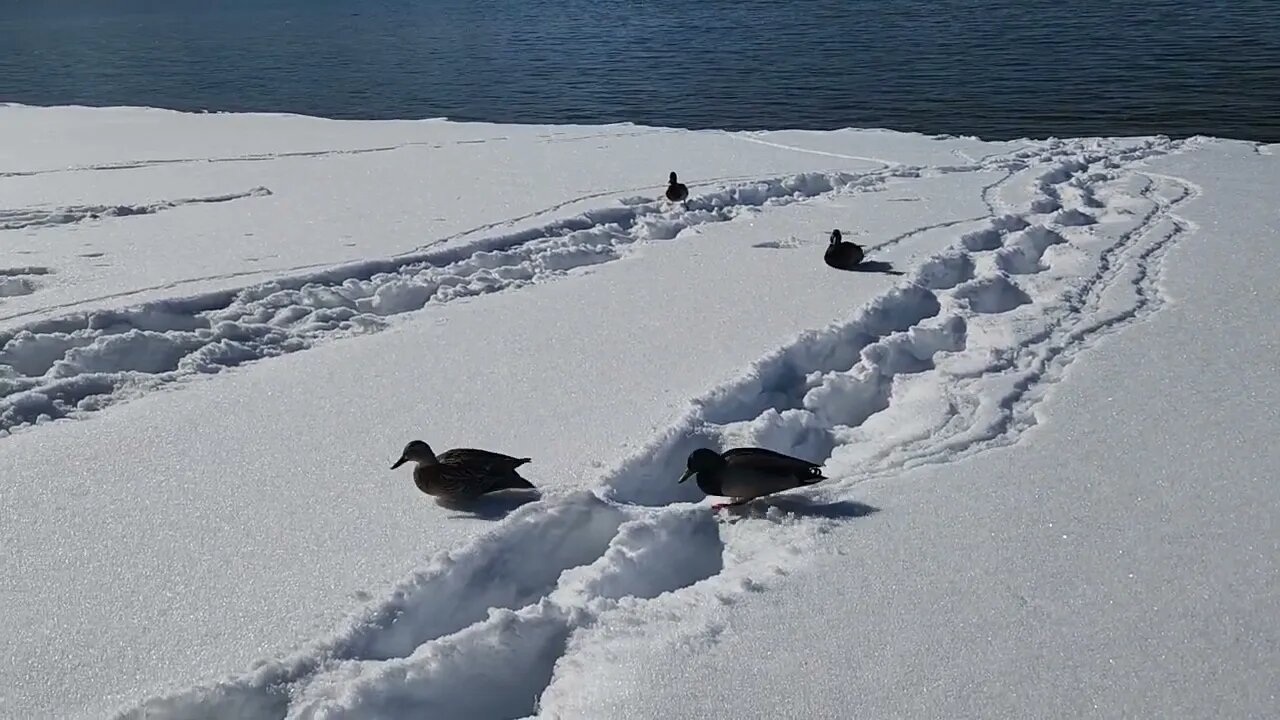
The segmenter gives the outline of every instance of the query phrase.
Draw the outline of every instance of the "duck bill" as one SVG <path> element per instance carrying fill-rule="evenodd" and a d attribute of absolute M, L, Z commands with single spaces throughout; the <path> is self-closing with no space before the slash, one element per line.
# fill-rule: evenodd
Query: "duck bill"
<path fill-rule="evenodd" d="M 390 469 L 394 470 L 399 467 L 407 461 L 406 457 L 403 456 L 393 464 Z"/>
<path fill-rule="evenodd" d="M 696 471 L 690 469 L 685 471 L 678 481 L 678 484 L 684 482 L 696 473 Z"/>

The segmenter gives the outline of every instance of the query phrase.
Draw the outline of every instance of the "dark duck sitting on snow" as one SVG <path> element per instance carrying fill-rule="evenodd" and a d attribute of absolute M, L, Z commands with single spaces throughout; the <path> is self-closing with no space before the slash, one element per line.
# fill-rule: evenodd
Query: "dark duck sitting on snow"
<path fill-rule="evenodd" d="M 669 183 L 665 195 L 668 200 L 674 202 L 681 202 L 687 199 L 688 195 L 688 189 L 684 184 L 677 182 L 677 175 L 674 171 L 669 174 Z"/>
<path fill-rule="evenodd" d="M 448 450 L 437 456 L 426 442 L 414 440 L 405 447 L 401 457 L 390 468 L 395 469 L 407 462 L 416 462 L 413 477 L 416 486 L 424 493 L 438 497 L 452 499 L 468 499 L 499 490 L 514 489 L 534 489 L 533 485 L 519 475 L 515 469 L 530 462 L 531 458 L 517 458 L 484 450 L 464 448 Z"/>
<path fill-rule="evenodd" d="M 862 248 L 854 242 L 843 241 L 841 231 L 836 229 L 831 232 L 829 245 L 824 254 L 824 260 L 827 265 L 835 269 L 848 270 L 853 269 L 862 262 L 864 255 Z"/>
<path fill-rule="evenodd" d="M 749 447 L 729 449 L 722 454 L 706 448 L 695 449 L 687 458 L 687 469 L 678 482 L 682 483 L 695 474 L 698 487 L 706 494 L 731 498 L 732 502 L 715 504 L 711 509 L 742 505 L 756 498 L 787 490 L 814 484 L 826 478 L 821 474 L 821 465 L 762 448 Z"/>

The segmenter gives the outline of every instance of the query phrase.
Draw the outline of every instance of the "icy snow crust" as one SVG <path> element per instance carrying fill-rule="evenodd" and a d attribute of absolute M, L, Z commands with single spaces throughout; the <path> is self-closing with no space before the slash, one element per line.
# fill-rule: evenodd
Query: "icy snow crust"
<path fill-rule="evenodd" d="M 95 412 L 113 413 L 165 386 L 384 330 L 394 321 L 465 300 L 568 280 L 664 244 L 707 242 L 698 233 L 721 224 L 755 240 L 756 252 L 811 252 L 817 272 L 822 241 L 780 236 L 767 219 L 801 207 L 838 208 L 861 194 L 906 189 L 924 195 L 949 176 L 974 176 L 981 213 L 927 223 L 888 237 L 856 237 L 872 261 L 930 236 L 944 239 L 925 252 L 900 257 L 884 290 L 825 327 L 804 330 L 729 381 L 711 385 L 670 424 L 601 470 L 586 489 L 565 488 L 518 508 L 476 539 L 434 557 L 353 612 L 338 628 L 238 674 L 136 699 L 119 711 L 118 718 L 595 717 L 578 682 L 600 643 L 659 630 L 665 642 L 687 648 L 713 644 L 724 628 L 705 608 L 730 608 L 745 596 L 778 587 L 834 532 L 881 509 L 859 501 L 859 483 L 896 478 L 910 468 L 956 462 L 1017 443 L 1039 422 L 1038 408 L 1078 355 L 1165 307 L 1160 273 L 1167 254 L 1199 229 L 1182 210 L 1204 192 L 1194 181 L 1149 170 L 1150 160 L 1202 150 L 1208 141 L 1138 138 L 1040 141 L 953 150 L 954 163 L 885 162 L 871 170 L 792 173 L 728 180 L 693 189 L 684 207 L 633 195 L 515 231 L 486 231 L 450 246 L 279 277 L 246 287 L 43 317 L 0 333 L 0 428 L 17 441 L 53 420 L 94 422 Z M 710 515 L 692 483 L 676 484 L 690 449 L 758 444 L 823 463 L 830 480 L 816 488 L 763 501 L 734 522 Z M 842 134 L 742 134 L 740 141 L 813 159 L 869 163 L 867 156 L 837 152 Z M 86 205 L 48 212 L 13 211 L 10 223 L 82 222 Z M 131 207 L 180 212 L 182 203 L 252 203 L 261 192 L 227 195 Z M 712 260 L 731 283 L 735 264 L 769 262 L 745 256 Z M 691 670 L 685 677 L 702 683 L 708 674 Z M 900 198 L 906 213 L 920 196 Z"/>

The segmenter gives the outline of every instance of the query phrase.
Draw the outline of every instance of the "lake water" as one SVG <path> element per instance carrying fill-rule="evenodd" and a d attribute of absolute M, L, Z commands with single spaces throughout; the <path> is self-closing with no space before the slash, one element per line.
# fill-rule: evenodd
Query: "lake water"
<path fill-rule="evenodd" d="M 635 123 L 694 128 L 798 128 L 877 127 L 1000 138 L 1058 135 L 1202 134 L 1280 142 L 1280 0 L 1153 0 L 1138 3 L 1035 0 L 921 2 L 837 0 L 699 0 L 695 2 L 608 0 L 0 0 L 0 100 L 33 104 L 146 105 L 192 110 L 293 112 L 340 118 L 419 118 L 542 123 Z"/>

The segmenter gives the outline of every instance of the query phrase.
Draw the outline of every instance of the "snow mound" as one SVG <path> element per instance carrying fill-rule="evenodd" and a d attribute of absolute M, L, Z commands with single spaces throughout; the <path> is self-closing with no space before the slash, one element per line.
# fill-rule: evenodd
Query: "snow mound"
<path fill-rule="evenodd" d="M 995 314 L 1004 313 L 1031 302 L 1031 297 L 1003 274 L 995 274 L 976 278 L 956 288 L 955 297 L 966 302 L 973 311 L 986 314 Z"/>
<path fill-rule="evenodd" d="M 40 276 L 47 275 L 51 272 L 48 268 L 40 267 L 15 267 L 11 268 L 0 268 L 0 301 L 7 297 L 19 297 L 32 294 L 39 288 L 39 282 L 36 278 Z"/>
<path fill-rule="evenodd" d="M 0 276 L 0 298 L 7 297 L 15 297 L 32 294 L 35 290 L 35 285 L 33 281 L 24 277 L 14 276 Z"/>
<path fill-rule="evenodd" d="M 1062 235 L 1042 225 L 1036 225 L 1017 233 L 1005 240 L 1004 247 L 996 254 L 996 264 L 1003 271 L 1010 274 L 1034 274 L 1047 269 L 1040 261 L 1049 247 L 1068 242 Z"/>

